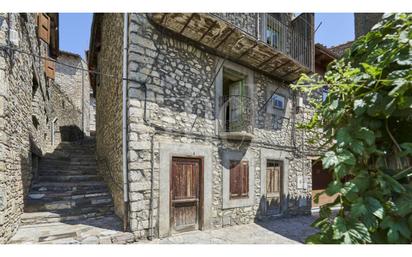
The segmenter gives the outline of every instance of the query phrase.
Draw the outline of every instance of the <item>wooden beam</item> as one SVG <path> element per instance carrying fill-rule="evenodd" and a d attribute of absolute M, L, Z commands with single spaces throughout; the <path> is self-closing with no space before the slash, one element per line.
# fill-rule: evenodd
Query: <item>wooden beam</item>
<path fill-rule="evenodd" d="M 272 70 L 271 72 L 274 72 L 280 68 L 290 63 L 292 61 L 290 60 L 289 60 L 285 62 L 280 65 L 279 65 Z"/>
<path fill-rule="evenodd" d="M 266 60 L 262 62 L 258 65 L 258 68 L 264 67 L 263 66 L 271 61 L 279 55 L 279 53 L 277 53 L 275 54 Z"/>
<path fill-rule="evenodd" d="M 166 13 L 164 14 L 163 15 L 160 22 L 161 25 L 164 25 L 164 22 L 166 18 L 167 14 Z"/>
<path fill-rule="evenodd" d="M 258 42 L 256 41 L 253 46 L 249 48 L 238 56 L 239 57 L 235 58 L 239 60 L 240 59 L 246 54 L 250 51 L 254 49 L 258 44 Z"/>
<path fill-rule="evenodd" d="M 215 20 L 212 24 L 204 33 L 199 40 L 199 42 L 202 41 L 205 36 L 209 33 L 212 28 L 216 26 L 217 22 L 217 20 Z"/>
<path fill-rule="evenodd" d="M 231 28 L 231 30 L 224 38 L 216 47 L 213 48 L 217 49 L 232 35 L 235 30 L 236 29 Z"/>
<path fill-rule="evenodd" d="M 193 18 L 195 14 L 196 13 L 192 13 L 188 20 L 182 29 L 181 28 L 180 34 L 182 34 L 186 28 Z"/>
<path fill-rule="evenodd" d="M 291 74 L 296 72 L 302 69 L 300 68 L 302 67 L 298 67 L 298 68 L 291 71 L 282 76 L 281 78 L 284 78 Z"/>

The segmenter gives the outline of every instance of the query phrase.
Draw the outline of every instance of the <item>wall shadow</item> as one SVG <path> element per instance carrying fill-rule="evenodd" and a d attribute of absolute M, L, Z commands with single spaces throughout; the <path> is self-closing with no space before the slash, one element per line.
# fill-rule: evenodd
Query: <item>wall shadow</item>
<path fill-rule="evenodd" d="M 316 215 L 311 215 L 311 205 L 312 197 L 288 197 L 283 196 L 283 201 L 281 210 L 277 213 L 270 212 L 267 207 L 267 200 L 265 196 L 261 196 L 259 207 L 256 213 L 255 223 L 264 228 L 287 238 L 299 242 L 304 243 L 306 238 L 319 230 L 310 226 L 317 219 Z"/>

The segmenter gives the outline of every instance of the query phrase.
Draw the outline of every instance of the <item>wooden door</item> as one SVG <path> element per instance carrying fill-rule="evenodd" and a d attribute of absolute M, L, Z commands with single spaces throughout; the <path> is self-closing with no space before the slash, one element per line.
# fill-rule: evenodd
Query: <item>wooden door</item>
<path fill-rule="evenodd" d="M 283 163 L 280 161 L 268 161 L 267 165 L 266 182 L 266 200 L 267 204 L 266 208 L 266 212 L 268 215 L 281 214 L 282 194 L 282 181 Z"/>
<path fill-rule="evenodd" d="M 170 198 L 171 206 L 171 232 L 180 232 L 199 229 L 199 222 L 201 215 L 201 184 L 200 182 L 202 174 L 201 159 L 185 158 L 180 158 L 174 157 L 172 160 L 171 183 L 171 200 Z"/>

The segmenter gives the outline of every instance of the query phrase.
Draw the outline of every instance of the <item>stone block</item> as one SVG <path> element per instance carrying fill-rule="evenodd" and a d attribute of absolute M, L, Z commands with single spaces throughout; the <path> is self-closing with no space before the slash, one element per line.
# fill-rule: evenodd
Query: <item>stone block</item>
<path fill-rule="evenodd" d="M 150 190 L 150 182 L 132 182 L 131 184 L 130 182 L 130 187 L 129 187 L 131 192 L 137 192 L 141 191 Z"/>

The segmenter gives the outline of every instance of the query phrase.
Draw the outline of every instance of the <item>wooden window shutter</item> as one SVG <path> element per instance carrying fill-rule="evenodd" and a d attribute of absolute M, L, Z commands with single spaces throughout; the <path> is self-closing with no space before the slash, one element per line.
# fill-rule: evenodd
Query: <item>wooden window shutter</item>
<path fill-rule="evenodd" d="M 47 14 L 43 13 L 39 13 L 37 17 L 38 17 L 38 37 L 48 44 L 50 43 L 50 18 Z"/>
<path fill-rule="evenodd" d="M 47 78 L 55 79 L 55 62 L 51 60 L 47 60 L 49 59 L 45 60 L 45 65 L 44 70 L 45 68 L 45 74 Z"/>
<path fill-rule="evenodd" d="M 248 161 L 230 161 L 230 198 L 234 198 L 247 197 L 249 192 L 249 172 Z"/>
<path fill-rule="evenodd" d="M 242 187 L 241 196 L 243 197 L 247 197 L 249 192 L 249 172 L 248 161 L 242 161 L 241 169 L 242 183 Z"/>

